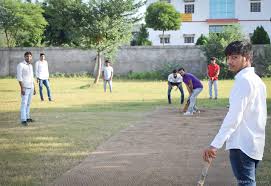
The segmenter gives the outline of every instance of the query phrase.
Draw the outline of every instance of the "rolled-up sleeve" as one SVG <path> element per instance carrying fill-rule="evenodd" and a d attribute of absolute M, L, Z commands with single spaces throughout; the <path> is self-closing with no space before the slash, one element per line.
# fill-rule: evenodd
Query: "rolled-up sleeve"
<path fill-rule="evenodd" d="M 244 111 L 249 101 L 250 94 L 252 90 L 251 89 L 248 82 L 244 81 L 239 81 L 241 82 L 236 83 L 231 93 L 230 98 L 230 107 L 228 112 L 224 120 L 218 133 L 215 137 L 211 144 L 211 146 L 212 146 L 218 149 L 222 147 L 224 143 L 228 140 L 231 135 L 237 128 L 240 124 L 243 118 Z"/>

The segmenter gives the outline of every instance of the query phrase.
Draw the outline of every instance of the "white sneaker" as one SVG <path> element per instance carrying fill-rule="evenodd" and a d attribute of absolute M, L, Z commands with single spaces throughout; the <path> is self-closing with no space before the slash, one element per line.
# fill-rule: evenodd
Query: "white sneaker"
<path fill-rule="evenodd" d="M 193 113 L 187 112 L 186 112 L 182 115 L 193 115 Z"/>
<path fill-rule="evenodd" d="M 200 113 L 200 110 L 196 110 L 196 112 L 194 109 L 193 113 Z"/>

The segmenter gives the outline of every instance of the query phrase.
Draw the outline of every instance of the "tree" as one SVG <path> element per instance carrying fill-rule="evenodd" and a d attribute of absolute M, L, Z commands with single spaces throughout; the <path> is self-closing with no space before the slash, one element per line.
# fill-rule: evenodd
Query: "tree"
<path fill-rule="evenodd" d="M 29 3 L 23 3 L 18 0 L 0 0 L 0 30 L 3 30 L 5 34 L 7 45 L 8 47 L 17 46 L 39 46 L 41 42 L 43 35 L 44 29 L 47 23 L 42 14 L 43 12 L 42 8 L 38 5 Z"/>
<path fill-rule="evenodd" d="M 146 14 L 145 21 L 148 28 L 152 28 L 155 30 L 161 30 L 162 32 L 163 44 L 164 46 L 164 32 L 168 30 L 178 30 L 180 27 L 181 20 L 180 19 L 180 15 L 172 5 L 166 2 L 155 2 L 157 3 L 152 3 L 147 9 Z"/>
<path fill-rule="evenodd" d="M 81 24 L 82 28 L 82 47 L 96 49 L 97 53 L 96 61 L 98 65 L 97 71 L 94 83 L 98 82 L 100 76 L 102 63 L 101 60 L 101 56 L 105 56 L 107 58 L 112 59 L 117 51 L 118 47 L 130 41 L 131 37 L 132 24 L 139 19 L 136 15 L 138 9 L 142 6 L 144 2 L 140 1 L 135 2 L 134 0 L 89 0 L 89 3 L 82 6 L 82 10 L 84 15 L 84 18 Z"/>
<path fill-rule="evenodd" d="M 210 33 L 208 38 L 208 42 L 204 45 L 204 50 L 207 60 L 210 60 L 211 57 L 215 57 L 217 58 L 217 62 L 220 66 L 220 77 L 224 79 L 227 78 L 232 78 L 233 74 L 229 72 L 228 73 L 228 68 L 226 63 L 224 51 L 225 47 L 230 43 L 236 40 L 243 40 L 245 37 L 244 33 L 241 30 L 240 25 L 232 25 L 230 26 L 226 26 L 221 33 Z"/>
<path fill-rule="evenodd" d="M 149 34 L 147 30 L 146 25 L 142 24 L 140 27 L 140 29 L 137 35 L 136 36 L 134 43 L 134 45 L 141 46 L 151 45 L 151 41 L 148 40 Z"/>
<path fill-rule="evenodd" d="M 82 1 L 78 0 L 47 0 L 46 3 L 43 3 L 43 7 L 45 11 L 44 16 L 48 23 L 49 23 L 45 31 L 45 42 L 47 45 L 60 46 L 68 45 L 69 46 L 80 46 L 80 30 L 79 24 L 83 18 L 81 12 Z"/>
<path fill-rule="evenodd" d="M 251 38 L 252 45 L 253 44 L 270 44 L 270 39 L 268 34 L 262 26 L 258 27 L 257 26 L 256 31 L 255 29 Z"/>
<path fill-rule="evenodd" d="M 202 45 L 207 44 L 208 40 L 208 38 L 202 34 L 201 35 L 197 40 L 196 45 Z"/>

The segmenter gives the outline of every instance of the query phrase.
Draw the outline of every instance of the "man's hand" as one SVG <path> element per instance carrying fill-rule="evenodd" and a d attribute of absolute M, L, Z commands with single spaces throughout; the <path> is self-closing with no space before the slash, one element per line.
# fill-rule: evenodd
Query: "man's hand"
<path fill-rule="evenodd" d="M 203 151 L 203 157 L 204 161 L 205 161 L 209 163 L 212 161 L 210 160 L 216 158 L 217 150 L 217 148 L 211 146 L 209 147 Z"/>
<path fill-rule="evenodd" d="M 21 90 L 21 95 L 24 96 L 25 94 L 25 92 L 22 88 Z"/>

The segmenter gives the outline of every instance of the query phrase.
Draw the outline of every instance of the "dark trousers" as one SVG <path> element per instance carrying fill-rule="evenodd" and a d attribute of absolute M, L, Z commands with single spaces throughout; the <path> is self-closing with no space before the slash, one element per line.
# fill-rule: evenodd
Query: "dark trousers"
<path fill-rule="evenodd" d="M 230 160 L 233 172 L 237 180 L 238 186 L 256 186 L 256 169 L 259 162 L 259 160 L 252 159 L 240 150 L 238 149 L 230 149 L 230 155 L 229 153 L 230 159 Z"/>
<path fill-rule="evenodd" d="M 174 83 L 168 82 L 168 103 L 171 104 L 171 91 L 174 86 L 177 86 L 179 90 L 181 93 L 180 103 L 183 104 L 184 100 L 184 93 L 182 85 L 182 83 Z"/>

